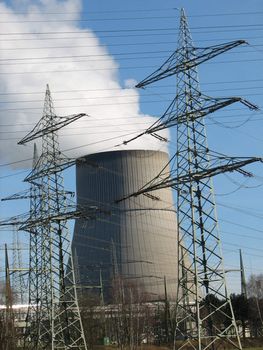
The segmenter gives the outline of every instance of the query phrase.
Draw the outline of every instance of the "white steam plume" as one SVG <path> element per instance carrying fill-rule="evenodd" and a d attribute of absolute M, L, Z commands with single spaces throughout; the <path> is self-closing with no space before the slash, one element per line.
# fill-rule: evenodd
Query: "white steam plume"
<path fill-rule="evenodd" d="M 122 88 L 118 80 L 118 64 L 108 53 L 106 48 L 100 44 L 99 40 L 91 30 L 79 28 L 78 21 L 81 11 L 81 0 L 60 1 L 56 0 L 24 1 L 19 0 L 12 9 L 2 2 L 0 5 L 1 21 L 0 26 L 1 40 L 0 74 L 1 84 L 0 92 L 1 106 L 0 124 L 1 128 L 1 143 L 0 152 L 1 162 L 13 162 L 32 157 L 32 144 L 25 146 L 16 146 L 17 141 L 33 128 L 34 124 L 41 118 L 46 84 L 49 84 L 57 115 L 68 115 L 82 112 L 89 114 L 92 118 L 84 118 L 70 125 L 60 132 L 61 150 L 76 148 L 66 154 L 71 157 L 76 157 L 95 152 L 120 149 L 113 146 L 129 138 L 129 132 L 133 137 L 138 132 L 143 130 L 154 122 L 155 118 L 140 114 L 138 90 L 129 87 L 135 82 L 130 78 L 126 83 L 126 88 Z M 121 146 L 121 149 L 152 149 L 158 150 L 164 147 L 162 143 L 149 135 L 132 142 L 127 146 Z M 42 32 L 75 32 L 64 34 L 38 34 Z M 30 166 L 31 162 L 14 165 L 21 167 Z M 74 21 L 56 22 L 56 20 L 67 18 Z M 118 137 L 118 138 L 103 142 L 103 140 Z M 51 40 L 43 40 L 43 38 L 54 38 Z M 49 59 L 54 56 L 63 58 Z M 43 59 L 26 59 L 41 57 Z M 19 13 L 16 11 L 19 3 Z M 12 35 L 6 33 L 18 33 Z M 75 56 L 67 58 L 63 56 Z M 89 146 L 77 148 L 83 145 Z"/>

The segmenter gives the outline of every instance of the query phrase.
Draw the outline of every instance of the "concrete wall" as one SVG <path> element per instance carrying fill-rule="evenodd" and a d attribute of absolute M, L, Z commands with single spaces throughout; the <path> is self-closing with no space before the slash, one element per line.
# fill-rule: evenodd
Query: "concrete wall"
<path fill-rule="evenodd" d="M 76 169 L 77 191 L 77 203 L 83 206 L 91 206 L 95 211 L 98 207 L 102 212 L 94 215 L 94 219 L 86 220 L 80 219 L 76 221 L 73 240 L 73 253 L 78 264 L 77 275 L 83 285 L 91 286 L 99 284 L 100 269 L 102 274 L 105 295 L 108 299 L 112 293 L 112 278 L 115 272 L 120 274 L 124 285 L 138 286 L 147 300 L 155 300 L 164 296 L 164 277 L 166 275 L 168 296 L 173 299 L 176 293 L 177 267 L 177 232 L 176 215 L 174 210 L 171 189 L 163 189 L 151 193 L 161 200 L 155 200 L 143 195 L 116 204 L 115 201 L 139 189 L 156 176 L 168 161 L 168 155 L 163 152 L 143 150 L 128 150 L 93 154 L 85 157 L 86 162 L 78 165 Z"/>

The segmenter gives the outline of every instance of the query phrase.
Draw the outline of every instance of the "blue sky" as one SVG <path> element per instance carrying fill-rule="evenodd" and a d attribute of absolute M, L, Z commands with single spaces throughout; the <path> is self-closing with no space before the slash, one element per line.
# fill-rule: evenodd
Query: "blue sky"
<path fill-rule="evenodd" d="M 214 97 L 241 96 L 256 104 L 262 109 L 258 112 L 252 112 L 237 104 L 207 118 L 207 129 L 208 143 L 211 149 L 230 155 L 245 156 L 262 156 L 263 140 L 262 134 L 263 86 L 262 62 L 263 58 L 263 1 L 223 1 L 218 2 L 204 1 L 146 1 L 92 0 L 84 2 L 79 16 L 73 14 L 79 11 L 78 1 L 72 1 L 70 7 L 60 9 L 64 2 L 44 1 L 43 12 L 61 12 L 55 15 L 50 14 L 42 21 L 74 19 L 74 27 L 83 30 L 90 29 L 100 41 L 85 39 L 80 44 L 88 47 L 69 50 L 70 54 L 81 56 L 94 53 L 94 45 L 101 51 L 101 57 L 96 50 L 96 60 L 104 59 L 103 66 L 97 69 L 98 74 L 91 78 L 90 61 L 85 72 L 85 63 L 81 63 L 84 71 L 77 76 L 75 65 L 67 79 L 73 82 L 72 91 L 87 83 L 89 89 L 101 89 L 98 82 L 108 68 L 113 69 L 108 78 L 114 83 L 118 82 L 118 89 L 141 80 L 161 64 L 176 48 L 179 19 L 179 13 L 176 8 L 184 7 L 188 16 L 194 42 L 199 47 L 207 46 L 243 38 L 250 44 L 222 55 L 199 67 L 200 84 L 202 92 Z M 263 258 L 262 200 L 263 188 L 262 163 L 246 168 L 256 176 L 252 178 L 245 178 L 236 173 L 218 176 L 214 181 L 220 229 L 224 252 L 226 269 L 238 269 L 238 249 L 242 248 L 247 277 L 251 273 L 261 273 Z M 62 85 L 56 84 L 62 73 L 52 73 L 44 74 L 32 73 L 39 69 L 52 70 L 45 60 L 43 67 L 34 66 L 25 69 L 28 74 L 19 75 L 24 68 L 17 64 L 15 74 L 10 74 L 7 66 L 1 66 L 0 111 L 1 125 L 13 124 L 13 116 L 16 112 L 11 108 L 37 108 L 28 111 L 29 116 L 34 115 L 35 120 L 40 118 L 44 87 L 43 81 L 47 78 L 55 90 L 62 90 Z M 22 179 L 26 175 L 24 163 L 18 168 L 2 165 L 18 159 L 24 160 L 31 151 L 31 148 L 25 156 L 21 147 L 21 158 L 14 158 L 11 142 L 15 142 L 13 135 L 17 135 L 17 129 L 2 126 L 0 135 L 2 154 L 0 173 L 0 197 L 25 189 Z M 175 81 L 173 77 L 139 92 L 126 92 L 126 102 L 133 95 L 133 105 L 140 109 L 140 113 L 131 107 L 131 113 L 158 116 L 164 111 L 175 92 Z M 46 55 L 36 47 L 53 45 L 52 40 L 16 41 L 21 46 L 20 57 L 42 57 Z M 27 211 L 27 203 L 18 202 L 13 203 L 1 202 L 1 218 Z M 9 25 L 2 8 L 0 18 L 1 32 L 11 39 Z M 239 273 L 228 273 L 231 291 L 239 291 Z M 12 45 L 8 50 L 2 52 L 2 59 L 15 59 L 17 53 Z M 69 170 L 66 175 L 66 184 L 69 189 L 74 189 L 74 170 Z M 108 145 L 104 147 L 103 140 L 112 136 L 114 129 L 106 129 L 101 135 L 101 149 L 107 149 Z M 25 1 L 25 7 L 16 9 L 12 21 L 21 20 L 21 12 L 28 8 L 29 1 Z M 42 22 L 38 30 L 51 32 L 54 24 L 49 22 Z M 1 231 L 1 242 L 10 241 L 10 231 Z M 21 32 L 36 31 L 36 27 L 25 28 L 22 24 L 15 29 Z M 91 132 L 95 135 L 103 129 L 97 128 L 87 132 L 85 139 L 88 145 Z M 176 139 L 172 130 L 170 153 L 175 149 Z M 63 97 L 68 100 L 80 97 L 73 92 Z M 62 56 L 55 48 L 47 54 L 57 56 Z M 59 105 L 60 95 L 55 93 L 54 98 L 55 105 Z M 69 32 L 62 20 L 59 25 L 62 31 Z M 81 103 L 81 109 L 90 114 L 90 109 Z M 12 95 L 13 92 L 32 93 L 27 95 Z M 31 38 L 21 33 L 16 39 Z M 142 122 L 136 119 L 136 123 L 143 126 L 144 120 L 142 115 Z M 104 100 L 106 110 L 110 95 Z M 24 20 L 33 20 L 37 19 L 32 15 Z M 22 126 L 21 120 L 27 120 L 22 114 L 19 119 Z M 31 94 L 36 91 L 42 92 L 36 96 Z M 41 102 L 28 102 L 36 98 Z M 63 39 L 62 45 L 66 46 L 67 40 Z M 75 34 L 63 34 L 71 38 Z M 80 104 L 77 100 L 72 106 Z M 90 152 L 88 146 L 84 152 Z M 64 69 L 61 62 L 59 69 Z M 124 134 L 126 127 L 121 127 Z M 17 136 L 22 137 L 23 131 Z"/>

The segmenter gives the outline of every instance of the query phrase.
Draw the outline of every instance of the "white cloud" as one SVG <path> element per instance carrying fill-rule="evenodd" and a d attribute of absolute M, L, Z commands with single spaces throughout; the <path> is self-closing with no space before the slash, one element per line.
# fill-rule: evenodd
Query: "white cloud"
<path fill-rule="evenodd" d="M 56 113 L 61 116 L 83 112 L 92 116 L 75 122 L 60 132 L 61 150 L 68 149 L 88 144 L 90 146 L 78 148 L 66 154 L 75 157 L 90 153 L 112 149 L 117 150 L 115 146 L 130 137 L 122 135 L 130 133 L 132 137 L 156 120 L 151 117 L 140 114 L 138 90 L 131 88 L 133 82 L 131 78 L 124 83 L 127 88 L 122 88 L 118 80 L 118 64 L 91 30 L 78 28 L 78 20 L 81 10 L 81 1 L 77 0 L 60 1 L 52 0 L 43 0 L 39 1 L 18 1 L 13 8 L 26 12 L 18 14 L 4 3 L 0 4 L 1 19 L 0 28 L 0 33 L 21 33 L 16 35 L 1 35 L 6 40 L 1 42 L 0 61 L 1 92 L 10 93 L 18 92 L 17 95 L 10 94 L 1 96 L 2 108 L 0 119 L 0 124 L 12 124 L 12 126 L 2 127 L 2 132 L 9 131 L 1 138 L 22 138 L 34 125 L 41 118 L 44 99 L 45 85 L 49 84 L 54 101 Z M 0 154 L 1 160 L 10 162 L 32 157 L 32 143 L 24 147 L 17 146 L 15 140 L 1 141 Z M 143 149 L 159 149 L 163 147 L 162 143 L 150 136 L 146 136 L 120 148 Z M 55 35 L 51 34 L 41 35 L 40 32 L 58 32 L 68 32 L 68 34 Z M 28 60 L 24 58 L 47 57 L 40 60 Z M 100 141 L 118 136 L 120 138 L 104 142 Z M 55 22 L 64 18 L 72 20 L 68 22 Z M 42 91 L 42 94 L 22 94 Z M 50 57 L 61 57 L 51 62 Z M 13 40 L 26 38 L 31 40 Z M 45 40 L 42 38 L 58 38 Z M 66 58 L 64 56 L 76 56 Z M 22 33 L 32 33 L 26 35 Z"/>

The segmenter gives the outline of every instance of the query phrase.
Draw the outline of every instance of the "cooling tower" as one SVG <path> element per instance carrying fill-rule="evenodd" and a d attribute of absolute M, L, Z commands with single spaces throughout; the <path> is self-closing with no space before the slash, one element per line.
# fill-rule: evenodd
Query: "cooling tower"
<path fill-rule="evenodd" d="M 94 291 L 101 283 L 101 275 L 104 295 L 108 299 L 112 296 L 113 281 L 116 276 L 121 276 L 122 286 L 136 286 L 144 296 L 145 300 L 159 300 L 164 298 L 165 285 L 169 299 L 175 299 L 177 284 L 177 233 L 176 214 L 174 209 L 171 189 L 163 189 L 153 192 L 151 196 L 140 195 L 116 204 L 117 200 L 137 190 L 155 177 L 168 162 L 168 154 L 164 152 L 145 150 L 127 150 L 123 151 L 115 151 L 93 154 L 83 157 L 76 167 L 77 195 L 77 203 L 95 214 L 89 219 L 77 219 L 75 226 L 72 246 L 78 279 L 83 287 Z"/>

